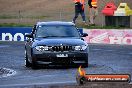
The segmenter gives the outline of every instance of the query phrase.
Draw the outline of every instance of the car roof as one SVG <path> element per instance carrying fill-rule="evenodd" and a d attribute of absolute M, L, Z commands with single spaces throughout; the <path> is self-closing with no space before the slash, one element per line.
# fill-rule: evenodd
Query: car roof
<path fill-rule="evenodd" d="M 37 24 L 38 26 L 41 25 L 76 25 L 74 23 L 70 22 L 58 21 L 50 21 L 46 22 L 37 22 L 36 26 Z"/>

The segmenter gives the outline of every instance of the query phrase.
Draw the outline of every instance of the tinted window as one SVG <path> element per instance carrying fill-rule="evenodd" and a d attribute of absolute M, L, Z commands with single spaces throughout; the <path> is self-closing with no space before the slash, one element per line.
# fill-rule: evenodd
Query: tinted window
<path fill-rule="evenodd" d="M 79 37 L 79 34 L 76 28 L 77 27 L 72 26 L 58 25 L 60 26 L 52 25 L 46 25 L 42 26 L 39 26 L 36 33 L 36 37 Z"/>

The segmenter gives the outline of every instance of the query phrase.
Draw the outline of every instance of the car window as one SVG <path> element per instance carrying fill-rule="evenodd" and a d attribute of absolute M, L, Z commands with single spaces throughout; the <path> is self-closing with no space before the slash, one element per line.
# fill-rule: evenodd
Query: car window
<path fill-rule="evenodd" d="M 73 26 L 59 25 L 55 26 L 57 25 L 45 25 L 43 26 L 39 26 L 36 33 L 36 37 L 79 37 L 80 36 L 78 31 L 77 30 L 75 26 Z"/>

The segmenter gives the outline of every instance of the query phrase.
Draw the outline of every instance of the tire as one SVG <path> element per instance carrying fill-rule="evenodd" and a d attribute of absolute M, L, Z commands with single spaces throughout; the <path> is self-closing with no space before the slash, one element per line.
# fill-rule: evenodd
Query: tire
<path fill-rule="evenodd" d="M 32 62 L 32 64 L 31 68 L 34 69 L 38 69 L 37 64 L 34 62 Z"/>
<path fill-rule="evenodd" d="M 38 69 L 37 62 L 36 63 L 35 58 L 32 57 L 32 61 L 31 68 L 34 69 Z"/>
<path fill-rule="evenodd" d="M 87 68 L 88 67 L 88 63 L 84 63 L 83 66 L 85 68 Z"/>
<path fill-rule="evenodd" d="M 88 66 L 88 60 L 86 60 L 84 64 L 83 63 L 82 67 L 87 68 Z"/>
<path fill-rule="evenodd" d="M 28 60 L 28 58 L 26 50 L 25 51 L 25 66 L 27 67 L 31 67 L 31 64 Z"/>

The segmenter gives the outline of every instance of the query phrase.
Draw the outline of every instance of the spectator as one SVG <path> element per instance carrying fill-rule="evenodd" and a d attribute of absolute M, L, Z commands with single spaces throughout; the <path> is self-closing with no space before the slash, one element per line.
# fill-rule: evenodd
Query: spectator
<path fill-rule="evenodd" d="M 84 8 L 85 0 L 73 0 L 75 4 L 75 15 L 72 22 L 75 23 L 76 19 L 78 18 L 79 14 L 81 14 L 83 21 L 83 22 L 86 26 L 86 21 L 85 17 Z"/>
<path fill-rule="evenodd" d="M 89 10 L 89 24 L 91 25 L 95 25 L 94 21 L 97 15 L 98 15 L 97 4 L 97 0 L 88 0 Z"/>

